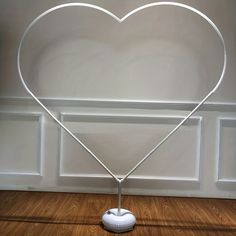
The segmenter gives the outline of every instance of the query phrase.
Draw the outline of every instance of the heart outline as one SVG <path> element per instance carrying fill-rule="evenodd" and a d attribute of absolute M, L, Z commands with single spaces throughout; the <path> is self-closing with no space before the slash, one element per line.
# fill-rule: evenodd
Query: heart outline
<path fill-rule="evenodd" d="M 222 81 L 225 74 L 227 58 L 225 42 L 223 37 L 220 31 L 213 21 L 200 11 L 192 7 L 185 4 L 174 2 L 156 2 L 144 5 L 133 10 L 128 13 L 121 18 L 117 17 L 116 15 L 109 11 L 99 6 L 85 3 L 72 3 L 62 4 L 51 8 L 42 13 L 37 17 L 28 25 L 21 38 L 17 53 L 17 68 L 18 72 L 21 82 L 26 90 L 33 98 L 48 114 L 51 118 L 73 138 L 110 174 L 117 182 L 119 186 L 129 175 L 130 175 L 146 160 L 163 144 L 166 140 L 180 128 L 198 109 L 218 88 Z M 30 30 L 40 19 L 54 11 L 67 7 L 86 7 L 98 10 L 110 16 L 114 19 L 119 23 L 121 23 L 131 16 L 140 11 L 153 6 L 173 6 L 183 8 L 189 10 L 194 13 L 200 16 L 209 23 L 212 28 L 214 29 L 221 41 L 223 47 L 224 53 L 224 60 L 222 70 L 219 79 L 216 84 L 213 88 L 196 106 L 177 126 L 173 129 L 150 151 L 122 178 L 118 178 L 93 152 L 63 124 L 52 113 L 34 94 L 28 87 L 25 82 L 22 73 L 20 60 L 22 44 L 23 44 L 24 40 L 30 31 Z"/>

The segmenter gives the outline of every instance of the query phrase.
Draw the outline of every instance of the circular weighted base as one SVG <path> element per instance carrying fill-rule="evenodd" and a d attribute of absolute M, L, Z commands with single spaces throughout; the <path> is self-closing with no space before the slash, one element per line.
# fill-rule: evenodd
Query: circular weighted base
<path fill-rule="evenodd" d="M 119 233 L 125 232 L 133 230 L 133 228 L 136 222 L 136 219 L 134 215 L 129 211 L 125 209 L 120 209 L 120 214 L 118 214 L 118 209 L 116 208 L 112 208 L 114 209 L 110 209 L 103 214 L 102 218 L 102 222 L 106 230 L 114 232 Z"/>

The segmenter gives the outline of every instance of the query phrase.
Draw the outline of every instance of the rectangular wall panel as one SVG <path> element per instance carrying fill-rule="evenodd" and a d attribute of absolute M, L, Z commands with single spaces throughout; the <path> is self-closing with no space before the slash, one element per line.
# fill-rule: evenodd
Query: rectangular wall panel
<path fill-rule="evenodd" d="M 219 118 L 218 121 L 218 141 L 217 145 L 218 149 L 217 156 L 217 181 L 222 182 L 229 182 L 236 183 L 236 119 L 234 118 Z"/>
<path fill-rule="evenodd" d="M 176 116 L 150 116 L 100 115 L 92 114 L 94 115 L 71 114 L 63 113 L 61 116 L 64 124 L 88 147 L 117 175 L 123 176 L 134 166 L 160 141 L 182 120 L 182 117 Z M 199 174 L 201 150 L 201 117 L 193 117 L 175 134 L 141 166 L 129 177 L 135 179 L 176 180 L 199 181 Z M 107 177 L 108 175 L 90 155 L 77 143 L 63 131 L 61 131 L 60 148 L 60 176 L 81 177 Z"/>
<path fill-rule="evenodd" d="M 27 113 L 5 112 L 1 112 L 0 115 L 0 172 L 1 175 L 41 175 L 42 169 L 41 171 L 43 137 L 42 136 L 42 117 L 40 113 Z"/>

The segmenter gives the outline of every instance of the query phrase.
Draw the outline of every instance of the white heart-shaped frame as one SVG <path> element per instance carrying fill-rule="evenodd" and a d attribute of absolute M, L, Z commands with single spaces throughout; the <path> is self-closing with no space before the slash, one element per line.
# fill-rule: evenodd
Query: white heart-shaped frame
<path fill-rule="evenodd" d="M 108 173 L 117 181 L 119 185 L 131 174 L 147 159 L 174 133 L 179 129 L 192 114 L 196 112 L 201 105 L 216 91 L 222 81 L 225 73 L 226 67 L 226 58 L 227 60 L 225 43 L 223 37 L 221 33 L 215 24 L 204 14 L 198 10 L 194 8 L 184 4 L 173 2 L 156 2 L 154 3 L 148 4 L 135 9 L 124 16 L 125 17 L 120 18 L 115 15 L 109 11 L 105 9 L 98 6 L 84 3 L 71 3 L 59 5 L 49 9 L 41 14 L 30 23 L 23 34 L 18 48 L 17 59 L 17 67 L 20 78 L 21 81 L 26 90 L 33 98 L 61 127 L 81 145 Z M 160 141 L 153 149 L 149 152 L 121 179 L 116 176 L 96 155 L 80 140 L 64 125 L 52 114 L 50 110 L 42 104 L 42 103 L 27 86 L 22 75 L 20 59 L 21 57 L 21 50 L 24 40 L 32 27 L 42 18 L 48 14 L 59 9 L 67 7 L 86 7 L 98 10 L 114 18 L 117 22 L 121 23 L 134 14 L 144 9 L 155 6 L 171 6 L 180 7 L 189 10 L 194 13 L 200 16 L 209 23 L 211 27 L 215 30 L 221 41 L 224 51 L 224 59 L 223 66 L 221 74 L 217 83 L 214 87 L 198 104 L 181 122 Z"/>

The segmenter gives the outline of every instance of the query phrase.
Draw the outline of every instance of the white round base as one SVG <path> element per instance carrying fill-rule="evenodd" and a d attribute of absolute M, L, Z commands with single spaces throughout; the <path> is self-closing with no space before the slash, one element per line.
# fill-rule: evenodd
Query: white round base
<path fill-rule="evenodd" d="M 120 216 L 118 213 L 118 209 L 116 208 L 112 208 L 114 209 L 110 209 L 103 214 L 102 218 L 102 222 L 106 230 L 114 232 L 119 233 L 125 232 L 133 230 L 133 228 L 136 222 L 136 219 L 134 215 L 129 211 L 125 209 L 120 209 Z"/>

